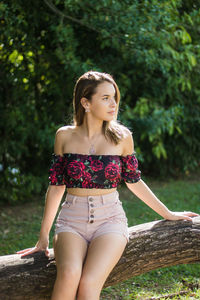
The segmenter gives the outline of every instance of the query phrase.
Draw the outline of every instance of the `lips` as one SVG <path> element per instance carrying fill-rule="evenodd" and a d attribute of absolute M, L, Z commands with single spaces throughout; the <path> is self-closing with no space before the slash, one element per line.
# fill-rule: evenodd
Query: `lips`
<path fill-rule="evenodd" d="M 108 113 L 115 113 L 115 111 L 111 111 Z"/>

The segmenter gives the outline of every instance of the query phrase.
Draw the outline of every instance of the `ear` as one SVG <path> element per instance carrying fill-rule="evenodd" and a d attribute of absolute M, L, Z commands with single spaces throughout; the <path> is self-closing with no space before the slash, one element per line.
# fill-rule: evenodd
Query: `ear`
<path fill-rule="evenodd" d="M 82 97 L 80 101 L 84 109 L 89 108 L 89 102 L 87 98 L 83 97 Z"/>

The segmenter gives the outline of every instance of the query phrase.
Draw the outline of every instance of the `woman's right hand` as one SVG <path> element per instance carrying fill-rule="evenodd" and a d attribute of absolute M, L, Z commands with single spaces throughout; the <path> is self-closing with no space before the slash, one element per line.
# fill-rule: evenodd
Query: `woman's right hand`
<path fill-rule="evenodd" d="M 49 253 L 50 253 L 48 248 L 49 242 L 49 237 L 47 236 L 42 236 L 44 237 L 40 237 L 38 241 L 35 246 L 36 247 L 31 248 L 27 248 L 23 250 L 18 251 L 15 253 L 19 254 L 23 254 L 20 256 L 23 257 L 30 254 L 40 251 L 44 251 L 46 256 L 49 257 Z"/>

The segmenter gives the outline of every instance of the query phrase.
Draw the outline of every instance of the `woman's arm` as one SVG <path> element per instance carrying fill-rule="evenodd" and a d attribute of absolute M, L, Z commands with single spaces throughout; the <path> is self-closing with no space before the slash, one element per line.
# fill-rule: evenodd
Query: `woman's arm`
<path fill-rule="evenodd" d="M 56 186 L 52 186 L 50 185 L 47 190 L 46 195 L 45 204 L 42 222 L 41 223 L 41 228 L 39 236 L 39 239 L 34 247 L 30 248 L 28 248 L 15 252 L 18 254 L 22 254 L 21 257 L 31 254 L 38 251 L 45 251 L 45 255 L 49 257 L 49 252 L 48 248 L 49 242 L 49 234 L 55 217 L 60 203 L 65 190 L 66 185 Z"/>
<path fill-rule="evenodd" d="M 63 195 L 65 191 L 66 186 L 64 185 L 49 185 L 45 196 L 45 204 L 42 222 L 41 223 L 41 227 L 39 237 L 39 239 L 34 248 L 29 248 L 16 252 L 19 254 L 24 254 L 20 257 L 39 251 L 45 251 L 46 256 L 50 255 L 49 254 L 48 246 L 49 244 L 49 234 L 55 217 Z M 62 128 L 57 130 L 55 138 L 54 149 L 54 153 L 62 156 L 62 149 L 63 141 L 64 137 Z"/>
<path fill-rule="evenodd" d="M 198 216 L 198 214 L 191 212 L 173 212 L 168 209 L 154 194 L 141 178 L 137 183 L 126 183 L 127 187 L 140 199 L 165 219 L 172 220 L 184 219 L 188 220 L 192 220 L 191 216 Z"/>
<path fill-rule="evenodd" d="M 46 193 L 45 201 L 45 205 L 44 209 L 43 218 L 41 224 L 40 236 L 47 235 L 49 235 L 51 228 L 57 212 L 64 193 L 65 191 L 66 186 L 64 185 L 57 186 L 55 185 L 49 185 L 49 186 Z"/>
<path fill-rule="evenodd" d="M 40 236 L 47 235 L 49 235 L 53 222 L 63 195 L 65 191 L 66 186 L 64 185 L 58 185 L 60 186 L 54 185 L 49 185 L 49 186 L 46 193 L 45 200 L 45 205 L 43 217 L 41 224 Z M 54 153 L 58 155 L 63 155 L 63 146 L 66 133 L 66 129 L 65 131 L 61 126 L 61 128 L 57 130 L 55 137 L 54 146 Z"/>
<path fill-rule="evenodd" d="M 134 183 L 130 183 L 126 182 L 127 187 L 140 199 L 150 207 L 156 212 L 164 218 L 170 220 L 176 220 L 181 219 L 192 220 L 191 216 L 198 216 L 198 214 L 190 212 L 173 212 L 168 209 L 154 194 L 141 178 L 138 182 Z M 133 153 L 134 149 L 134 143 L 132 135 L 132 134 L 128 129 L 127 133 L 127 137 L 124 140 L 124 152 L 123 150 L 124 155 L 127 155 Z"/>

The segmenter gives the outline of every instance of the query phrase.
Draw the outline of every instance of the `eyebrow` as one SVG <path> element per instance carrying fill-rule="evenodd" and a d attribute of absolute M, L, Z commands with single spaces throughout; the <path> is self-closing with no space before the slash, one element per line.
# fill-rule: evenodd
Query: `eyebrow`
<path fill-rule="evenodd" d="M 102 95 L 102 97 L 109 96 L 111 95 Z M 115 98 L 115 95 L 114 96 Z"/>

